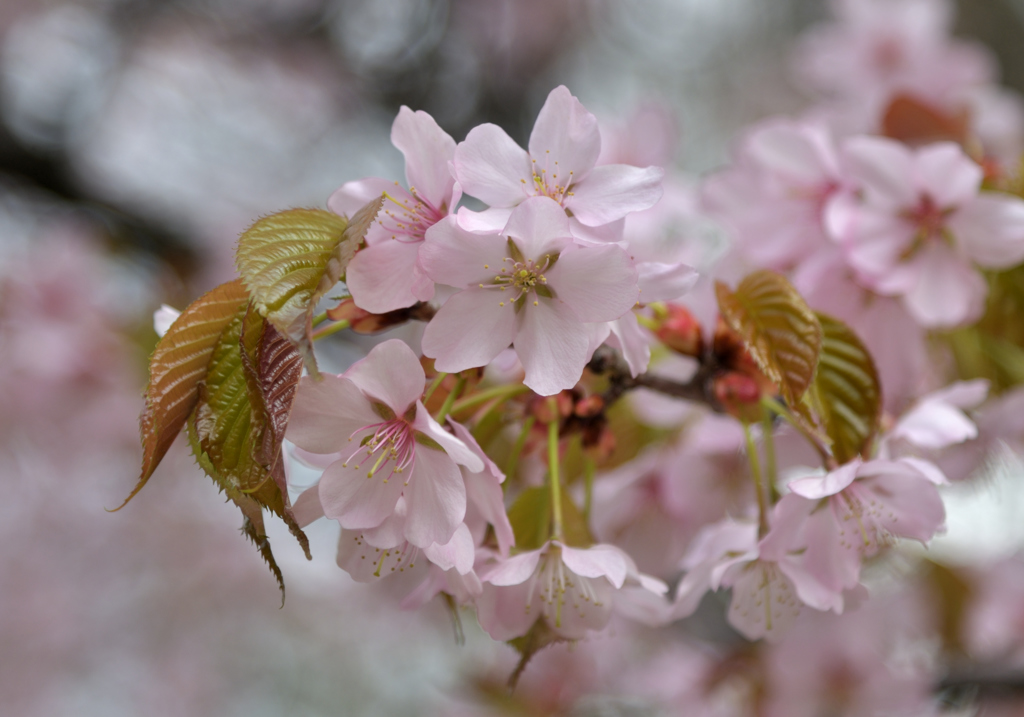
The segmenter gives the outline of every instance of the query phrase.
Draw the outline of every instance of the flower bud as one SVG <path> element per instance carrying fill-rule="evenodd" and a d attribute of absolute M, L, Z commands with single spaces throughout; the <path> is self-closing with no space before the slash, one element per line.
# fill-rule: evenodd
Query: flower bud
<path fill-rule="evenodd" d="M 654 333 L 665 346 L 681 354 L 698 358 L 702 355 L 703 347 L 702 327 L 700 323 L 686 307 L 674 304 L 666 304 L 663 309 L 657 310 L 655 318 L 656 326 Z"/>

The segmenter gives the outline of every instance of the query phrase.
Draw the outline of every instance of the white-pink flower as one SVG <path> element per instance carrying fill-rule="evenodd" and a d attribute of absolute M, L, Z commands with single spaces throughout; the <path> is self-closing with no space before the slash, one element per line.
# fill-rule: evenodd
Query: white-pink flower
<path fill-rule="evenodd" d="M 389 180 L 372 178 L 346 183 L 329 198 L 328 207 L 334 212 L 350 216 L 367 202 L 385 194 L 386 200 L 378 219 L 366 233 L 366 248 L 358 252 L 347 267 L 346 284 L 357 306 L 372 313 L 383 313 L 428 300 L 434 296 L 434 285 L 416 266 L 417 253 L 428 229 L 453 211 L 461 196 L 461 190 L 451 175 L 449 165 L 454 157 L 455 141 L 437 125 L 429 114 L 403 106 L 392 125 L 391 142 L 405 155 L 408 190 Z"/>
<path fill-rule="evenodd" d="M 915 151 L 895 141 L 877 137 L 856 137 L 847 141 L 843 149 L 849 177 L 860 192 L 836 197 L 827 208 L 827 223 L 832 236 L 842 245 L 848 263 L 857 273 L 861 282 L 879 294 L 900 296 L 910 313 L 925 327 L 953 326 L 973 320 L 980 314 L 988 288 L 975 266 L 995 269 L 1011 267 L 1024 259 L 1024 200 L 1004 194 L 980 192 L 983 170 L 952 143 L 936 143 Z"/>
<path fill-rule="evenodd" d="M 485 231 L 501 229 L 511 209 L 532 196 L 546 196 L 559 204 L 572 219 L 574 235 L 598 238 L 592 230 L 618 221 L 630 213 L 652 207 L 661 196 L 662 169 L 658 167 L 639 168 L 626 165 L 596 165 L 601 151 L 601 140 L 596 118 L 562 85 L 551 91 L 538 116 L 529 141 L 529 151 L 523 150 L 500 128 L 490 123 L 475 127 L 455 150 L 454 173 L 465 192 L 485 202 L 492 208 L 482 213 L 459 211 L 460 222 L 468 229 Z"/>
<path fill-rule="evenodd" d="M 573 386 L 579 379 L 587 360 L 606 334 L 604 323 L 621 317 L 638 301 L 637 272 L 628 255 L 618 245 L 582 246 L 574 244 L 565 213 L 553 199 L 533 196 L 514 209 L 502 233 L 476 234 L 462 229 L 452 217 L 432 227 L 420 252 L 420 265 L 435 282 L 460 289 L 447 300 L 427 326 L 423 338 L 423 352 L 434 359 L 438 371 L 455 372 L 487 364 L 512 343 L 525 371 L 525 385 L 545 396 Z"/>
<path fill-rule="evenodd" d="M 482 626 L 494 639 L 505 640 L 524 635 L 541 616 L 550 628 L 567 639 L 582 639 L 589 630 L 602 630 L 610 618 L 616 592 L 632 586 L 662 596 L 668 589 L 661 581 L 639 573 L 628 555 L 614 546 L 600 544 L 585 548 L 573 548 L 553 539 L 537 550 L 521 553 L 498 563 L 481 575 L 485 589 L 477 601 L 478 616 Z"/>
<path fill-rule="evenodd" d="M 320 480 L 317 495 L 324 514 L 351 531 L 376 528 L 392 516 L 401 497 L 408 504 L 402 532 L 410 544 L 421 548 L 449 542 L 466 515 L 466 490 L 458 465 L 464 465 L 474 472 L 483 470 L 483 462 L 460 440 L 445 431 L 428 413 L 420 401 L 426 377 L 416 356 L 402 341 L 390 340 L 377 345 L 364 360 L 358 361 L 340 376 L 325 375 L 320 383 L 307 376 L 300 381 L 286 437 L 310 453 L 337 454 L 341 457 L 327 467 Z"/>

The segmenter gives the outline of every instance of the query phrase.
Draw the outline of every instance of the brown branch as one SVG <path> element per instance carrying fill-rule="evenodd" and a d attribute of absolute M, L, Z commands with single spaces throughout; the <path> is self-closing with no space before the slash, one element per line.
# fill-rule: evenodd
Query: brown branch
<path fill-rule="evenodd" d="M 609 387 L 602 395 L 606 405 L 610 405 L 628 391 L 638 388 L 645 388 L 676 398 L 703 403 L 718 412 L 723 412 L 723 408 L 714 398 L 711 386 L 712 378 L 719 370 L 714 359 L 703 361 L 691 380 L 685 383 L 662 377 L 646 374 L 633 377 L 617 352 L 609 347 L 602 346 L 595 353 L 588 365 L 590 372 L 599 375 L 608 375 Z"/>

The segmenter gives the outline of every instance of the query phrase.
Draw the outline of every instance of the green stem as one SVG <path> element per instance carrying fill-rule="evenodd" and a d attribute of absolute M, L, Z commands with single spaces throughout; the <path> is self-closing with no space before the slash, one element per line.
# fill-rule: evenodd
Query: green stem
<path fill-rule="evenodd" d="M 328 317 L 327 313 L 326 311 L 317 315 L 313 318 L 311 324 L 313 328 L 324 322 Z"/>
<path fill-rule="evenodd" d="M 558 445 L 559 423 L 558 419 L 559 413 L 556 399 L 552 396 L 548 401 L 550 410 L 554 418 L 548 427 L 548 450 L 550 485 L 553 522 L 552 538 L 564 541 L 559 470 L 559 456 Z"/>
<path fill-rule="evenodd" d="M 750 428 L 748 423 L 742 422 L 747 451 L 751 467 L 758 507 L 758 529 L 759 538 L 764 537 L 769 530 L 767 508 L 765 498 L 764 487 L 759 458 Z"/>
<path fill-rule="evenodd" d="M 457 378 L 456 383 L 452 390 L 446 398 L 443 404 L 435 418 L 437 422 L 443 424 L 446 418 L 451 411 L 456 400 L 461 393 L 465 386 L 467 381 L 466 377 L 459 375 Z"/>
<path fill-rule="evenodd" d="M 459 401 L 452 406 L 452 413 L 458 413 L 466 409 L 471 408 L 495 398 L 509 398 L 529 391 L 530 390 L 527 386 L 520 384 L 509 384 L 494 387 L 478 392 Z"/>
<path fill-rule="evenodd" d="M 505 473 L 507 477 L 513 477 L 516 473 L 518 466 L 518 462 L 530 432 L 535 422 L 535 417 L 531 415 L 526 418 L 521 429 L 508 460 Z"/>
<path fill-rule="evenodd" d="M 350 327 L 350 322 L 347 320 L 342 320 L 331 325 L 312 334 L 312 340 L 318 340 L 324 338 L 346 329 Z"/>
<path fill-rule="evenodd" d="M 426 403 L 439 386 L 444 379 L 449 374 L 445 373 L 439 373 L 435 378 L 428 388 L 422 399 L 422 403 Z"/>
<path fill-rule="evenodd" d="M 589 522 L 592 506 L 593 488 L 596 469 L 595 461 L 589 455 L 585 455 L 584 460 L 584 469 L 585 489 L 584 506 L 583 510 L 585 519 L 589 525 Z"/>
<path fill-rule="evenodd" d="M 773 412 L 769 406 L 762 406 L 762 429 L 766 468 L 766 480 L 769 504 L 774 505 L 779 498 L 777 483 L 777 465 L 773 433 Z"/>

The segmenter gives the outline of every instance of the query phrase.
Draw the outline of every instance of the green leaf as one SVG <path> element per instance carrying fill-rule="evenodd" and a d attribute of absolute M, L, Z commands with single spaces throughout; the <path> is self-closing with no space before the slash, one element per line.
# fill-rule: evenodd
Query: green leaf
<path fill-rule="evenodd" d="M 125 506 L 145 485 L 185 424 L 198 399 L 200 382 L 204 379 L 215 348 L 225 328 L 248 301 L 248 295 L 241 281 L 236 280 L 217 287 L 199 298 L 186 308 L 157 344 L 150 362 L 150 378 L 146 391 L 146 405 L 140 417 L 140 431 L 143 448 L 142 466 L 139 480 L 130 494 L 116 510 Z"/>
<path fill-rule="evenodd" d="M 521 493 L 509 511 L 508 516 L 514 532 L 516 548 L 521 551 L 537 550 L 551 538 L 552 523 L 551 490 L 546 485 L 527 489 Z M 563 488 L 561 504 L 565 543 L 572 547 L 590 547 L 594 542 L 582 513 Z"/>
<path fill-rule="evenodd" d="M 795 289 L 781 274 L 767 270 L 760 270 L 749 275 L 741 281 L 734 292 L 721 282 L 716 282 L 716 294 L 722 317 L 731 328 L 740 335 L 747 349 L 765 376 L 778 385 L 783 397 L 790 406 L 795 406 L 813 380 L 822 343 L 822 329 L 814 313 Z"/>
<path fill-rule="evenodd" d="M 280 446 L 301 368 L 296 351 L 248 305 L 240 308 L 217 341 L 196 406 L 189 421 L 189 439 L 198 462 L 219 487 L 241 510 L 245 518 L 243 531 L 257 546 L 284 590 L 283 581 L 267 540 L 261 510 L 267 509 L 284 520 L 309 557 L 308 541 L 291 514 L 280 456 Z"/>
<path fill-rule="evenodd" d="M 317 303 L 341 278 L 384 202 L 381 197 L 372 201 L 355 213 L 351 220 L 328 211 L 313 209 L 291 209 L 260 219 L 241 235 L 236 253 L 236 264 L 257 309 L 273 326 L 297 347 L 311 375 L 319 376 L 312 346 L 312 313 Z"/>
<path fill-rule="evenodd" d="M 881 388 L 876 368 L 868 350 L 852 330 L 844 323 L 828 315 L 817 313 L 823 334 L 822 347 L 816 376 L 810 397 L 812 405 L 819 417 L 823 428 L 831 440 L 834 457 L 841 465 L 867 450 L 879 427 L 882 408 Z"/>

